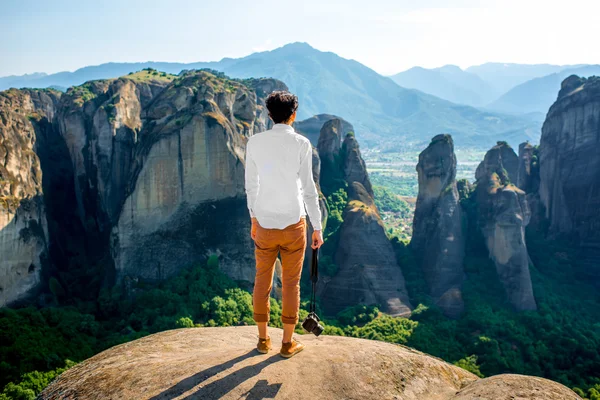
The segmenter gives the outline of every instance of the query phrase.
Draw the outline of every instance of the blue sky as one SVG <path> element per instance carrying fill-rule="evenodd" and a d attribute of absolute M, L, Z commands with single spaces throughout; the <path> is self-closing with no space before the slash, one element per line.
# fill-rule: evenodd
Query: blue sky
<path fill-rule="evenodd" d="M 41 71 L 50 73 L 113 61 L 172 61 L 185 62 L 218 60 L 224 57 L 241 57 L 256 51 L 270 50 L 295 41 L 307 42 L 319 50 L 332 51 L 346 58 L 352 58 L 384 74 L 392 74 L 416 65 L 431 67 L 453 64 L 465 67 L 491 61 L 501 62 L 570 64 L 581 63 L 600 63 L 600 52 L 595 51 L 600 35 L 600 2 L 591 0 L 547 1 L 535 0 L 456 0 L 452 1 L 432 0 L 407 1 L 403 0 L 289 1 L 258 0 L 246 1 L 223 0 L 203 1 L 179 0 L 175 2 L 144 0 L 78 0 L 0 0 L 0 76 Z"/>

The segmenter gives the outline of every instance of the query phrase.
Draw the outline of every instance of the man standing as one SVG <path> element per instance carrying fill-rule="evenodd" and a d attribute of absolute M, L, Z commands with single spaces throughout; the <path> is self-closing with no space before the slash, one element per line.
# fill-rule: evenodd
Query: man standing
<path fill-rule="evenodd" d="M 282 271 L 282 321 L 285 327 L 280 355 L 288 359 L 302 350 L 305 346 L 292 338 L 298 319 L 300 299 L 300 280 L 306 245 L 306 212 L 314 229 L 311 246 L 314 250 L 323 244 L 321 221 L 317 190 L 312 176 L 312 146 L 308 139 L 296 133 L 292 127 L 298 106 L 298 97 L 286 91 L 274 91 L 267 97 L 266 106 L 274 125 L 272 129 L 255 135 L 249 138 L 246 149 L 245 187 L 248 207 L 252 222 L 251 236 L 255 244 L 256 272 L 253 296 L 253 317 L 258 326 L 259 336 L 257 351 L 267 353 L 271 348 L 271 340 L 267 333 L 270 311 L 270 295 L 276 258 L 281 253 Z"/>

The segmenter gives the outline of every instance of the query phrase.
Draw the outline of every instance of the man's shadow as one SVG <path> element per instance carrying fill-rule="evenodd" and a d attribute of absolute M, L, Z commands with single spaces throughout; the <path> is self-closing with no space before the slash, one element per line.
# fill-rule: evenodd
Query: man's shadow
<path fill-rule="evenodd" d="M 209 384 L 188 395 L 183 399 L 218 399 L 246 380 L 257 375 L 267 366 L 283 359 L 277 355 L 275 355 L 256 364 L 247 366 Z M 168 389 L 149 399 L 150 400 L 164 400 L 173 398 L 179 396 L 200 384 L 211 377 L 220 373 L 234 366 L 235 364 L 253 356 L 261 355 L 253 349 L 252 351 L 218 365 L 209 368 L 184 379 Z M 261 380 L 247 393 L 249 398 L 253 399 L 274 398 L 280 388 L 281 384 L 277 385 L 268 385 L 266 381 Z"/>

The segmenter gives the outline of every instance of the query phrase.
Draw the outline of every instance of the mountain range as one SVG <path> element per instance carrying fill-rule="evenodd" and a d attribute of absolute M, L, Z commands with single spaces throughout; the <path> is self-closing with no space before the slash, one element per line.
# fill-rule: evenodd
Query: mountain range
<path fill-rule="evenodd" d="M 531 65 L 517 64 L 487 63 L 482 65 L 469 67 L 464 70 L 457 66 L 451 65 L 430 69 L 415 67 L 392 76 L 393 80 L 401 86 L 416 89 L 453 102 L 482 108 L 493 112 L 506 113 L 516 115 L 543 114 L 533 118 L 542 118 L 556 99 L 556 94 L 559 90 L 562 81 L 570 75 L 576 75 L 582 77 L 587 77 L 600 74 L 600 65 L 559 65 L 539 64 Z"/>
<path fill-rule="evenodd" d="M 333 114 L 352 121 L 361 135 L 361 140 L 367 147 L 418 146 L 428 143 L 430 136 L 441 133 L 452 134 L 456 143 L 463 146 L 488 147 L 499 139 L 517 143 L 525 140 L 538 141 L 542 118 L 527 116 L 514 116 L 491 112 L 451 102 L 418 90 L 401 87 L 391 79 L 383 76 L 356 61 L 345 59 L 333 53 L 320 51 L 305 43 L 293 43 L 274 50 L 256 53 L 237 59 L 225 58 L 217 62 L 181 63 L 148 62 L 144 63 L 111 63 L 82 68 L 72 72 L 64 72 L 48 75 L 29 75 L 22 80 L 16 77 L 0 78 L 0 89 L 11 87 L 68 87 L 81 84 L 89 80 L 113 78 L 146 68 L 152 68 L 169 73 L 179 74 L 182 70 L 208 68 L 223 72 L 232 78 L 272 77 L 285 82 L 291 91 L 298 95 L 301 103 L 298 118 L 303 119 L 321 113 Z"/>

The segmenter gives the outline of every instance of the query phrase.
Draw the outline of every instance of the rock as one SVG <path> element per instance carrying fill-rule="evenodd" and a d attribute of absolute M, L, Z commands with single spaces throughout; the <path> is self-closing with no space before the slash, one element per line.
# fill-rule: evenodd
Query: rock
<path fill-rule="evenodd" d="M 344 132 L 344 128 L 341 119 L 333 119 L 328 121 L 322 126 L 319 137 L 317 148 L 321 162 L 326 162 L 330 164 L 334 164 L 337 162 L 336 158 L 339 154 L 341 148 L 341 144 Z"/>
<path fill-rule="evenodd" d="M 347 134 L 344 139 L 340 153 L 342 160 L 344 176 L 349 186 L 356 181 L 364 187 L 371 197 L 374 197 L 373 191 L 372 187 L 364 160 L 362 159 L 358 143 L 353 134 Z"/>
<path fill-rule="evenodd" d="M 600 77 L 582 78 L 571 76 L 564 80 L 557 99 L 550 109 L 543 125 L 539 152 L 540 174 L 540 184 L 539 193 L 541 202 L 545 208 L 545 214 L 550 226 L 551 236 L 564 235 L 580 246 L 591 278 L 600 283 L 600 212 L 600 127 Z"/>
<path fill-rule="evenodd" d="M 452 399 L 457 400 L 512 400 L 517 399 L 540 400 L 582 400 L 575 392 L 560 384 L 543 378 L 512 374 L 503 374 L 475 381 L 457 393 Z"/>
<path fill-rule="evenodd" d="M 534 146 L 527 142 L 519 144 L 519 163 L 517 181 L 516 183 L 519 188 L 527 193 L 530 193 L 538 190 L 539 182 L 539 171 L 536 175 L 537 161 L 537 152 Z"/>
<path fill-rule="evenodd" d="M 286 89 L 284 83 L 271 79 L 252 79 L 241 83 L 203 71 L 189 71 L 174 79 L 137 79 L 135 75 L 112 80 L 90 82 L 65 94 L 59 125 L 69 149 L 75 168 L 81 219 L 94 218 L 90 228 L 99 230 L 106 252 L 110 251 L 118 281 L 128 275 L 148 280 L 158 280 L 171 276 L 181 269 L 216 253 L 221 259 L 222 270 L 235 279 L 253 281 L 254 274 L 252 245 L 248 233 L 249 225 L 243 189 L 244 159 L 246 138 L 255 132 L 267 129 L 270 123 L 264 105 L 264 98 L 272 89 Z"/>
<path fill-rule="evenodd" d="M 476 173 L 476 196 L 478 211 L 478 222 L 491 258 L 495 264 L 497 273 L 505 289 L 509 302 L 519 311 L 536 309 L 536 303 L 534 298 L 529 269 L 530 261 L 525 240 L 525 228 L 528 224 L 530 219 L 530 212 L 525 193 L 513 184 L 517 181 L 518 159 L 512 148 L 504 142 L 499 143 L 486 153 L 484 160 L 478 167 Z"/>
<path fill-rule="evenodd" d="M 341 132 L 340 136 L 341 138 L 345 137 L 347 133 L 354 132 L 354 128 L 351 124 L 340 117 L 328 114 L 320 114 L 300 121 L 296 121 L 293 125 L 295 130 L 308 138 L 314 146 L 317 146 L 321 130 L 324 124 L 330 120 L 337 119 L 341 121 Z M 303 107 L 301 103 L 299 107 Z"/>
<path fill-rule="evenodd" d="M 71 88 L 61 96 L 58 92 L 41 90 L 13 90 L 0 93 L 1 136 L 10 146 L 0 146 L 0 174 L 0 196 L 7 212 L 0 213 L 0 249 L 5 256 L 0 262 L 3 286 L 1 305 L 38 285 L 42 260 L 50 258 L 59 272 L 75 273 L 91 286 L 79 288 L 84 296 L 93 298 L 102 285 L 111 285 L 126 278 L 150 280 L 163 279 L 216 253 L 221 260 L 222 270 L 233 278 L 252 282 L 254 278 L 253 246 L 249 236 L 250 222 L 245 204 L 244 183 L 244 156 L 247 137 L 271 126 L 264 103 L 265 96 L 273 90 L 288 89 L 282 82 L 272 79 L 252 79 L 236 81 L 204 71 L 189 71 L 178 76 L 142 71 L 121 78 L 95 81 Z M 53 193 L 49 203 L 41 192 Z M 52 212 L 49 218 L 44 215 L 44 205 Z M 42 180 L 40 162 L 46 164 Z M 36 142 L 43 143 L 38 153 Z M 50 234 L 45 232 L 47 218 Z"/>
<path fill-rule="evenodd" d="M 40 149 L 37 140 L 37 132 L 44 129 L 53 120 L 61 93 L 53 90 L 9 90 L 0 93 L 0 255 L 0 307 L 31 297 L 39 288 L 42 277 L 42 269 L 48 266 L 49 260 L 47 219 L 44 198 L 42 169 L 38 153 Z"/>
<path fill-rule="evenodd" d="M 322 278 L 319 284 L 319 295 L 322 305 L 330 315 L 341 311 L 345 308 L 359 304 L 379 304 L 383 311 L 393 316 L 405 316 L 410 314 L 412 307 L 409 300 L 402 271 L 398 264 L 391 244 L 386 235 L 384 225 L 371 196 L 359 182 L 354 182 L 349 193 L 349 200 L 344 213 L 337 249 L 335 253 L 334 260 L 339 269 L 335 276 Z"/>
<path fill-rule="evenodd" d="M 462 210 L 460 206 L 456 180 L 456 158 L 452 139 L 450 135 L 436 135 L 428 146 L 420 155 L 417 168 L 419 183 L 419 190 L 413 223 L 413 233 L 411 245 L 424 273 L 433 299 L 446 315 L 453 318 L 460 316 L 464 309 L 461 289 L 465 274 L 463 264 L 465 249 L 465 223 Z"/>
<path fill-rule="evenodd" d="M 512 148 L 505 142 L 497 142 L 497 145 L 493 147 L 486 153 L 484 161 L 480 163 L 476 171 L 475 177 L 479 180 L 479 177 L 488 177 L 495 173 L 502 179 L 503 184 L 512 183 L 510 184 L 516 185 L 518 180 L 519 159 Z"/>
<path fill-rule="evenodd" d="M 472 399 L 468 393 L 483 393 L 482 399 L 508 399 L 510 395 L 526 393 L 528 399 L 580 399 L 566 387 L 543 379 L 523 376 L 505 375 L 480 380 L 467 371 L 407 347 L 376 341 L 344 337 L 303 335 L 301 339 L 307 349 L 290 359 L 283 359 L 276 353 L 283 331 L 272 328 L 270 332 L 275 349 L 268 354 L 261 354 L 255 351 L 257 334 L 255 326 L 240 326 L 223 328 L 189 328 L 166 331 L 113 347 L 73 367 L 62 374 L 39 395 L 40 400 L 85 398 L 90 400 L 99 399 L 230 399 L 262 399 L 266 398 L 297 399 L 364 399 L 435 400 Z"/>

